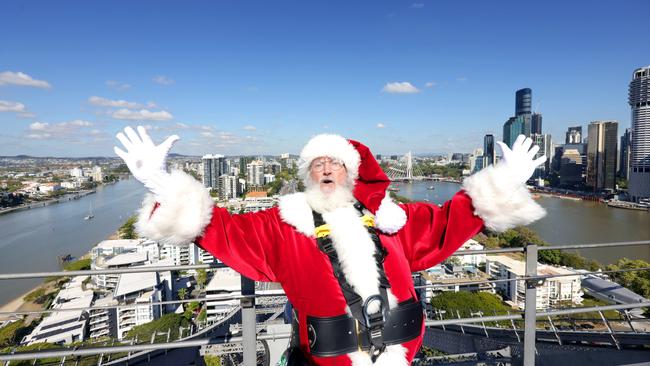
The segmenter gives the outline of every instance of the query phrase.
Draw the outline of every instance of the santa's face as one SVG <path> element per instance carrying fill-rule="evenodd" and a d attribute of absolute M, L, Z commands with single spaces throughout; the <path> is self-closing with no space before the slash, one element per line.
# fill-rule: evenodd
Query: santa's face
<path fill-rule="evenodd" d="M 319 187 L 322 193 L 329 194 L 335 191 L 339 187 L 345 187 L 347 176 L 347 170 L 344 164 L 339 160 L 328 157 L 318 157 L 311 162 L 310 169 L 310 177 L 313 182 L 319 185 Z"/>

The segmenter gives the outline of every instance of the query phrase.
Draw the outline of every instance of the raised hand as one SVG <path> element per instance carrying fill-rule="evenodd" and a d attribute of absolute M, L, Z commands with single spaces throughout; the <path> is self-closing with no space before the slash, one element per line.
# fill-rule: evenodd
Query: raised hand
<path fill-rule="evenodd" d="M 497 143 L 501 150 L 503 157 L 502 164 L 508 168 L 509 173 L 517 183 L 525 183 L 534 173 L 535 169 L 546 161 L 547 157 L 543 156 L 533 159 L 539 150 L 539 146 L 535 145 L 531 146 L 533 143 L 532 139 L 526 137 L 522 134 L 517 137 L 511 150 L 505 143 L 499 141 Z"/>
<path fill-rule="evenodd" d="M 147 133 L 145 127 L 137 126 L 137 133 L 130 127 L 126 127 L 123 133 L 121 132 L 116 135 L 117 139 L 121 142 L 126 152 L 118 147 L 114 147 L 115 153 L 124 161 L 134 177 L 141 182 L 159 199 L 164 197 L 165 186 L 170 177 L 166 170 L 166 161 L 167 155 L 173 145 L 179 138 L 176 134 L 169 137 L 161 144 L 155 145 Z"/>

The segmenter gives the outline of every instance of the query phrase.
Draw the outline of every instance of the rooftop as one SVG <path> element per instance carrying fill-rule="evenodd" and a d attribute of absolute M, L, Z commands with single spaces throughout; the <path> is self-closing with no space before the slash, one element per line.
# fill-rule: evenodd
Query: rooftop
<path fill-rule="evenodd" d="M 104 262 L 104 266 L 121 266 L 129 264 L 139 263 L 142 262 L 147 261 L 148 257 L 148 252 L 130 252 L 126 253 L 120 254 L 108 259 Z"/>
<path fill-rule="evenodd" d="M 119 276 L 118 282 L 114 291 L 114 297 L 117 297 L 126 295 L 154 287 L 158 284 L 158 277 L 156 272 L 147 272 L 143 273 L 124 273 Z"/>

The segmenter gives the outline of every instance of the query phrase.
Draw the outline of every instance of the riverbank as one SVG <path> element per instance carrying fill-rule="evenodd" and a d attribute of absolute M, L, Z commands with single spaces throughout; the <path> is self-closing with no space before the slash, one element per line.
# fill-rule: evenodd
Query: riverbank
<path fill-rule="evenodd" d="M 45 201 L 33 202 L 10 208 L 0 209 L 0 215 L 15 212 L 41 207 L 45 207 L 54 204 L 66 202 L 80 198 L 96 192 L 95 190 L 87 190 L 65 195 L 61 197 Z"/>
<path fill-rule="evenodd" d="M 8 302 L 0 306 L 0 321 L 12 319 L 21 318 L 23 315 L 1 314 L 3 313 L 36 311 L 45 310 L 45 304 L 39 304 L 33 301 L 25 300 L 28 295 L 37 291 L 41 291 L 45 294 L 49 293 L 53 291 L 57 291 L 61 288 L 56 288 L 57 281 L 52 281 L 52 279 L 45 279 L 44 281 L 30 290 Z M 114 240 L 119 239 L 119 229 L 109 236 L 106 240 Z M 78 258 L 78 260 L 86 259 L 91 257 L 91 251 Z M 30 323 L 33 319 L 38 318 L 38 315 L 30 315 L 25 323 Z"/>

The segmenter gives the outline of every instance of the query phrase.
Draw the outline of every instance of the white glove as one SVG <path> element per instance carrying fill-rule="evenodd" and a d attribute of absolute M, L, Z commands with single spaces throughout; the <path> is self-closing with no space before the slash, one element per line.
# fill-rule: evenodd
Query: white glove
<path fill-rule="evenodd" d="M 535 169 L 546 161 L 546 156 L 542 156 L 536 159 L 533 159 L 539 150 L 539 146 L 535 145 L 531 147 L 533 140 L 522 135 L 518 136 L 513 145 L 512 150 L 502 141 L 497 142 L 502 152 L 503 158 L 502 165 L 508 170 L 511 177 L 518 183 L 525 183 L 534 173 Z"/>
<path fill-rule="evenodd" d="M 147 133 L 144 127 L 137 126 L 138 134 L 130 126 L 124 129 L 124 134 L 121 132 L 116 135 L 117 139 L 122 143 L 127 152 L 124 151 L 118 147 L 114 147 L 115 152 L 125 163 L 135 178 L 141 182 L 155 195 L 157 200 L 161 202 L 165 200 L 165 189 L 171 177 L 166 170 L 166 161 L 167 155 L 172 146 L 180 138 L 176 135 L 172 135 L 159 145 L 155 145 Z"/>

